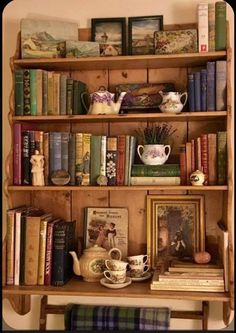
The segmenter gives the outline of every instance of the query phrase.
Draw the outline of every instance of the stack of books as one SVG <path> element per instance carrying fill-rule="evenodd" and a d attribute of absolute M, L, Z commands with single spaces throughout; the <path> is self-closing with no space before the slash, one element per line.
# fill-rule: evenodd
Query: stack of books
<path fill-rule="evenodd" d="M 220 131 L 216 133 L 201 134 L 200 137 L 195 138 L 188 142 L 180 146 L 180 169 L 181 185 L 190 184 L 190 176 L 193 171 L 197 170 L 201 170 L 205 174 L 206 178 L 204 185 L 225 185 L 227 181 L 227 140 L 225 131 Z"/>
<path fill-rule="evenodd" d="M 185 291 L 214 292 L 225 292 L 224 275 L 224 270 L 222 266 L 217 264 L 201 264 L 182 262 L 172 262 L 168 270 L 160 273 L 156 270 L 154 273 L 151 285 L 151 290 L 162 290 Z"/>
<path fill-rule="evenodd" d="M 154 165 L 134 164 L 132 165 L 131 174 L 131 185 L 180 185 L 180 168 L 179 164 L 172 164 Z"/>
<path fill-rule="evenodd" d="M 7 210 L 7 229 L 6 238 L 7 242 L 6 261 L 6 285 L 64 285 L 72 276 L 72 271 L 73 261 L 69 251 L 75 250 L 75 221 L 65 221 L 59 218 L 55 218 L 51 213 L 46 214 L 40 209 L 33 207 L 23 206 Z"/>

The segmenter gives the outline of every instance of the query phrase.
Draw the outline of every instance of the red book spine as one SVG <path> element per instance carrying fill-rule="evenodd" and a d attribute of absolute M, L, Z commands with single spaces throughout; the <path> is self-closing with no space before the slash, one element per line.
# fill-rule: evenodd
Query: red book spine
<path fill-rule="evenodd" d="M 193 172 L 197 169 L 195 163 L 195 142 L 193 138 L 191 141 L 191 172 Z"/>
<path fill-rule="evenodd" d="M 117 148 L 117 154 L 118 152 L 117 159 L 117 185 L 124 185 L 125 167 L 125 144 L 126 142 L 125 135 L 120 135 L 119 137 L 118 135 Z"/>
<path fill-rule="evenodd" d="M 180 148 L 180 175 L 181 185 L 186 185 L 187 181 L 187 177 L 186 162 L 186 149 L 185 145 L 181 145 Z"/>
<path fill-rule="evenodd" d="M 200 136 L 201 148 L 201 164 L 203 169 L 203 173 L 204 173 L 206 178 L 204 184 L 207 185 L 208 185 L 209 172 L 208 167 L 208 139 L 207 134 L 203 134 Z"/>
<path fill-rule="evenodd" d="M 48 223 L 47 229 L 46 242 L 46 249 L 45 266 L 44 281 L 44 285 L 51 285 L 52 269 L 52 255 L 53 237 L 53 228 L 56 221 L 56 220 L 53 221 Z"/>

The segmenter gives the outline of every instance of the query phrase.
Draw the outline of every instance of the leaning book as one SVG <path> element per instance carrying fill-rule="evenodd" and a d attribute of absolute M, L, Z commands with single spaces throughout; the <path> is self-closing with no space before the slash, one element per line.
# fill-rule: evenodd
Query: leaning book
<path fill-rule="evenodd" d="M 84 231 L 85 247 L 87 248 L 92 246 L 96 244 L 108 250 L 114 247 L 120 249 L 122 255 L 122 259 L 127 258 L 128 248 L 128 208 L 96 208 L 86 207 L 85 210 L 85 222 Z"/>

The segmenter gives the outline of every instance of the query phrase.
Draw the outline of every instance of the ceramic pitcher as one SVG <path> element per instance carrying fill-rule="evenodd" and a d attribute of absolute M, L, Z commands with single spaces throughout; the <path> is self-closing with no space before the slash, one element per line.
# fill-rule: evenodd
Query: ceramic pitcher
<path fill-rule="evenodd" d="M 188 95 L 187 92 L 182 93 L 176 92 L 165 92 L 159 91 L 159 93 L 162 97 L 162 102 L 159 106 L 159 107 L 162 112 L 169 113 L 180 113 L 185 105 L 186 104 Z M 181 99 L 184 95 L 185 97 L 184 103 L 181 102 Z"/>

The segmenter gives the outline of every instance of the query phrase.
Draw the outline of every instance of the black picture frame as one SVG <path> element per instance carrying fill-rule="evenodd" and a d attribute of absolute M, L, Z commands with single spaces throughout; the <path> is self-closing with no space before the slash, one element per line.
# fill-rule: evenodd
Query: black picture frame
<path fill-rule="evenodd" d="M 155 54 L 154 45 L 154 32 L 157 31 L 163 30 L 163 15 L 157 15 L 153 16 L 148 16 L 128 17 L 128 49 L 129 55 L 136 55 Z M 135 34 L 142 38 L 134 38 Z M 142 33 L 141 29 L 143 28 L 143 33 Z M 134 31 L 136 27 L 136 32 Z"/>
<path fill-rule="evenodd" d="M 126 17 L 118 17 L 116 18 L 91 18 L 91 40 L 99 43 L 100 49 L 100 56 L 109 56 L 126 55 Z M 116 32 L 118 36 L 114 37 Z M 120 34 L 120 43 L 118 38 Z M 113 40 L 111 39 L 113 35 Z M 111 41 L 111 43 L 108 42 Z"/>

